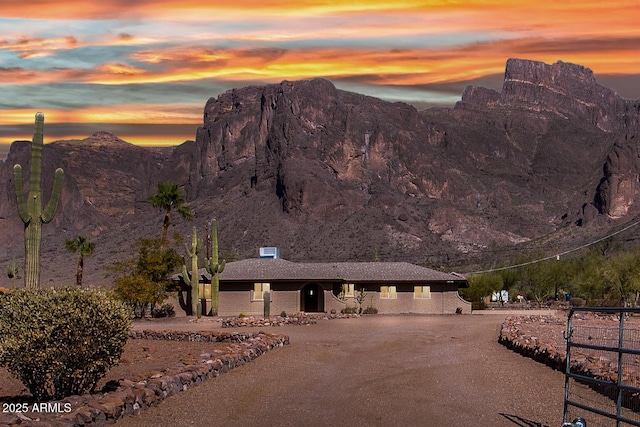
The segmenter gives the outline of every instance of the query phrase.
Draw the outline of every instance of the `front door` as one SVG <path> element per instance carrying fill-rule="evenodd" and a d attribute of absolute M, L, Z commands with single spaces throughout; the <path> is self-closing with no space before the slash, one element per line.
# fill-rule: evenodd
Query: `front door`
<path fill-rule="evenodd" d="M 324 312 L 324 292 L 323 288 L 319 285 L 315 283 L 311 283 L 304 286 L 301 291 L 301 299 L 300 303 L 301 311 L 306 312 Z"/>

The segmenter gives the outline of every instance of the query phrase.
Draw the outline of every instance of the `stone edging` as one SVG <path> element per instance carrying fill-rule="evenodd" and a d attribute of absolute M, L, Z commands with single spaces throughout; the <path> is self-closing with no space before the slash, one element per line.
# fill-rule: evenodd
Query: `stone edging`
<path fill-rule="evenodd" d="M 116 383 L 112 382 L 114 390 L 110 392 L 68 397 L 57 402 L 48 402 L 58 411 L 52 412 L 0 413 L 0 427 L 17 425 L 24 426 L 68 427 L 73 426 L 101 426 L 129 415 L 137 414 L 148 407 L 157 405 L 164 399 L 201 383 L 251 361 L 267 351 L 289 344 L 289 336 L 268 334 L 261 332 L 254 334 L 222 333 L 216 332 L 202 333 L 143 331 L 130 331 L 130 337 L 134 339 L 160 339 L 178 341 L 230 342 L 230 352 L 207 357 L 196 364 L 188 365 L 179 364 L 157 373 L 142 381 L 121 380 Z"/>
<path fill-rule="evenodd" d="M 286 325 L 305 325 L 316 324 L 320 320 L 326 320 L 359 317 L 361 316 L 357 314 L 327 314 L 313 315 L 302 314 L 285 317 L 273 316 L 266 318 L 253 316 L 245 317 L 230 317 L 220 319 L 223 328 L 254 327 L 274 327 Z"/>
<path fill-rule="evenodd" d="M 559 350 L 550 343 L 545 342 L 524 332 L 520 325 L 530 319 L 524 319 L 523 316 L 511 316 L 506 318 L 502 325 L 498 341 L 501 344 L 515 352 L 539 362 L 543 363 L 557 370 L 564 371 L 565 369 L 566 351 Z M 549 322 L 555 319 L 549 318 Z"/>
<path fill-rule="evenodd" d="M 545 364 L 557 370 L 564 372 L 566 368 L 566 346 L 560 350 L 556 344 L 546 341 L 541 337 L 536 337 L 527 332 L 526 324 L 534 322 L 550 323 L 557 325 L 563 325 L 566 331 L 566 321 L 552 316 L 511 316 L 506 318 L 502 325 L 499 338 L 499 343 L 512 350 L 524 356 Z M 571 364 L 572 372 L 591 377 L 614 382 L 617 378 L 617 361 L 609 359 L 600 355 L 585 350 L 572 353 Z M 633 370 L 626 370 L 623 377 L 627 382 L 640 380 L 640 373 Z"/>

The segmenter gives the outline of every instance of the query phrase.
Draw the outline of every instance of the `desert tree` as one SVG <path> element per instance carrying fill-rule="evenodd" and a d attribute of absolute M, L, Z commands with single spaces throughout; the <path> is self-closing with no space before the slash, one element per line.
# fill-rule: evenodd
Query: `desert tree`
<path fill-rule="evenodd" d="M 483 273 L 471 275 L 468 278 L 469 288 L 461 289 L 460 292 L 465 298 L 471 301 L 480 301 L 482 297 L 490 295 L 494 292 L 502 290 L 504 286 L 503 280 L 500 274 L 486 272 L 488 273 Z"/>
<path fill-rule="evenodd" d="M 618 299 L 623 303 L 625 307 L 633 306 L 637 306 L 640 296 L 640 258 L 637 253 L 623 253 L 616 256 L 612 256 L 605 261 L 602 271 L 602 276 L 609 299 L 613 298 Z"/>
<path fill-rule="evenodd" d="M 598 251 L 593 250 L 582 256 L 571 260 L 567 264 L 567 268 L 569 272 L 569 282 L 567 291 L 573 296 L 577 296 L 589 301 L 603 298 L 604 294 L 604 284 L 602 280 L 602 271 L 605 260 Z"/>
<path fill-rule="evenodd" d="M 178 267 L 182 264 L 182 259 L 173 248 L 166 248 L 164 242 L 158 239 L 140 239 L 132 245 L 132 249 L 135 253 L 134 257 L 127 260 L 114 263 L 109 269 L 115 272 L 118 276 L 115 283 L 115 294 L 121 300 L 129 304 L 137 317 L 142 317 L 149 307 L 153 310 L 153 306 L 162 302 L 166 297 L 166 290 L 172 283 L 170 276 L 178 271 Z"/>
<path fill-rule="evenodd" d="M 84 257 L 92 255 L 95 249 L 95 243 L 89 240 L 84 236 L 79 236 L 72 240 L 66 240 L 65 247 L 70 251 L 79 254 L 77 263 L 76 284 L 78 288 L 82 288 L 82 281 L 84 265 Z"/>
<path fill-rule="evenodd" d="M 192 213 L 189 207 L 184 202 L 184 196 L 183 191 L 179 188 L 177 184 L 171 181 L 166 182 L 159 182 L 157 185 L 157 193 L 154 195 L 149 197 L 148 200 L 153 206 L 164 210 L 165 214 L 163 222 L 162 241 L 166 243 L 169 228 L 171 224 L 171 216 L 172 212 L 176 212 L 186 219 L 192 219 Z"/>

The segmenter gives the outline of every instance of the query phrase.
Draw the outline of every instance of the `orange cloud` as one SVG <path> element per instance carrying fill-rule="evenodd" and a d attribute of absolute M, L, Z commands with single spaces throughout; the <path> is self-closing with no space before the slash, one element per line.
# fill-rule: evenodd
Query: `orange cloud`
<path fill-rule="evenodd" d="M 0 39 L 0 50 L 6 50 L 14 52 L 21 58 L 49 56 L 57 50 L 70 49 L 74 48 L 78 46 L 78 42 L 76 38 L 72 36 L 49 38 L 30 38 L 23 35 L 16 40 Z"/>
<path fill-rule="evenodd" d="M 631 69 L 640 69 L 640 57 L 637 53 L 637 47 L 640 43 L 640 36 L 593 38 L 589 39 L 567 38 L 551 43 L 544 37 L 531 37 L 436 48 L 416 48 L 400 49 L 329 47 L 285 49 L 279 48 L 208 48 L 189 46 L 145 49 L 131 54 L 130 58 L 140 64 L 135 66 L 124 63 L 105 63 L 90 69 L 67 69 L 55 68 L 46 70 L 0 69 L 0 75 L 7 84 L 32 84 L 64 82 L 92 83 L 105 85 L 166 83 L 215 78 L 228 81 L 259 80 L 270 82 L 316 77 L 337 78 L 360 77 L 361 81 L 376 84 L 420 85 L 473 79 L 485 75 L 503 72 L 506 59 L 512 57 L 540 60 L 548 63 L 560 60 L 589 66 L 597 74 L 615 74 Z M 376 78 L 367 80 L 369 75 Z"/>
<path fill-rule="evenodd" d="M 130 17 L 142 15 L 159 17 L 192 16 L 200 20 L 208 18 L 202 15 L 203 11 L 214 12 L 216 17 L 244 16 L 251 17 L 269 15 L 277 16 L 308 15 L 325 15 L 351 13 L 409 10 L 416 10 L 424 7 L 425 2 L 418 0 L 375 0 L 364 2 L 344 2 L 321 0 L 304 0 L 300 1 L 288 0 L 242 0 L 231 2 L 219 0 L 150 0 L 142 2 L 132 2 L 128 0 L 106 0 L 98 2 L 87 2 L 83 0 L 43 0 L 28 2 L 20 0 L 4 0 L 0 4 L 0 16 L 16 18 L 53 19 L 72 19 L 108 17 L 118 16 L 124 13 Z M 450 3 L 443 0 L 426 2 L 432 8 L 442 8 Z"/>
<path fill-rule="evenodd" d="M 126 124 L 202 124 L 202 107 L 201 103 L 193 104 L 185 104 L 173 103 L 169 105 L 145 104 L 127 104 L 101 107 L 95 106 L 74 110 L 48 109 L 44 111 L 46 123 L 103 123 Z M 11 110 L 2 110 L 0 114 L 2 125 L 24 125 L 33 122 L 35 113 L 33 109 L 15 109 Z"/>
<path fill-rule="evenodd" d="M 99 2 L 80 0 L 43 0 L 27 2 L 20 0 L 3 0 L 0 4 L 0 16 L 14 18 L 53 19 L 96 19 L 117 17 L 182 20 L 208 20 L 212 18 L 237 21 L 259 18 L 270 19 L 300 17 L 354 16 L 379 14 L 383 16 L 392 15 L 407 17 L 420 17 L 422 21 L 432 24 L 431 15 L 440 20 L 444 17 L 453 30 L 480 30 L 487 27 L 509 29 L 521 27 L 540 28 L 556 28 L 560 31 L 600 32 L 615 29 L 626 32 L 635 28 L 634 17 L 637 13 L 637 3 L 625 0 L 562 2 L 555 0 L 524 0 L 511 3 L 500 0 L 482 0 L 459 2 L 444 0 L 373 0 L 357 2 L 349 2 L 330 0 L 239 0 L 231 2 L 220 0 L 152 0 L 133 2 L 126 0 L 104 0 Z M 477 19 L 481 14 L 486 19 Z M 588 22 L 589 28 L 583 25 Z"/>
<path fill-rule="evenodd" d="M 268 81 L 275 81 L 323 76 L 328 78 L 366 75 L 391 76 L 396 84 L 419 84 L 463 80 L 504 71 L 504 65 L 507 57 L 520 57 L 548 62 L 554 62 L 560 59 L 589 66 L 597 73 L 608 74 L 631 68 L 640 69 L 640 56 L 636 55 L 639 38 L 628 38 L 592 40 L 586 43 L 578 40 L 565 40 L 550 44 L 539 38 L 508 40 L 467 45 L 452 48 L 420 49 L 396 49 L 390 50 L 345 48 L 341 47 L 285 50 L 281 49 L 224 49 L 214 50 L 198 48 L 171 48 L 167 50 L 149 50 L 133 55 L 134 59 L 157 65 L 154 71 L 114 75 L 98 74 L 87 78 L 92 81 L 108 84 L 180 81 L 213 77 L 229 80 L 262 79 Z"/>
<path fill-rule="evenodd" d="M 146 74 L 146 70 L 136 67 L 131 66 L 126 64 L 114 63 L 99 65 L 95 70 L 100 73 L 103 73 L 109 75 L 134 76 Z"/>

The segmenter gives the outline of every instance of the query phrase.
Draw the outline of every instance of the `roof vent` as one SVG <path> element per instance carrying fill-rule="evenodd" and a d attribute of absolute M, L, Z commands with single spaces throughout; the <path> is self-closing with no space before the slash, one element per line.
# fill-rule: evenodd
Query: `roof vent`
<path fill-rule="evenodd" d="M 259 251 L 259 254 L 260 258 L 266 258 L 279 259 L 280 257 L 279 248 L 275 247 L 261 247 Z"/>

